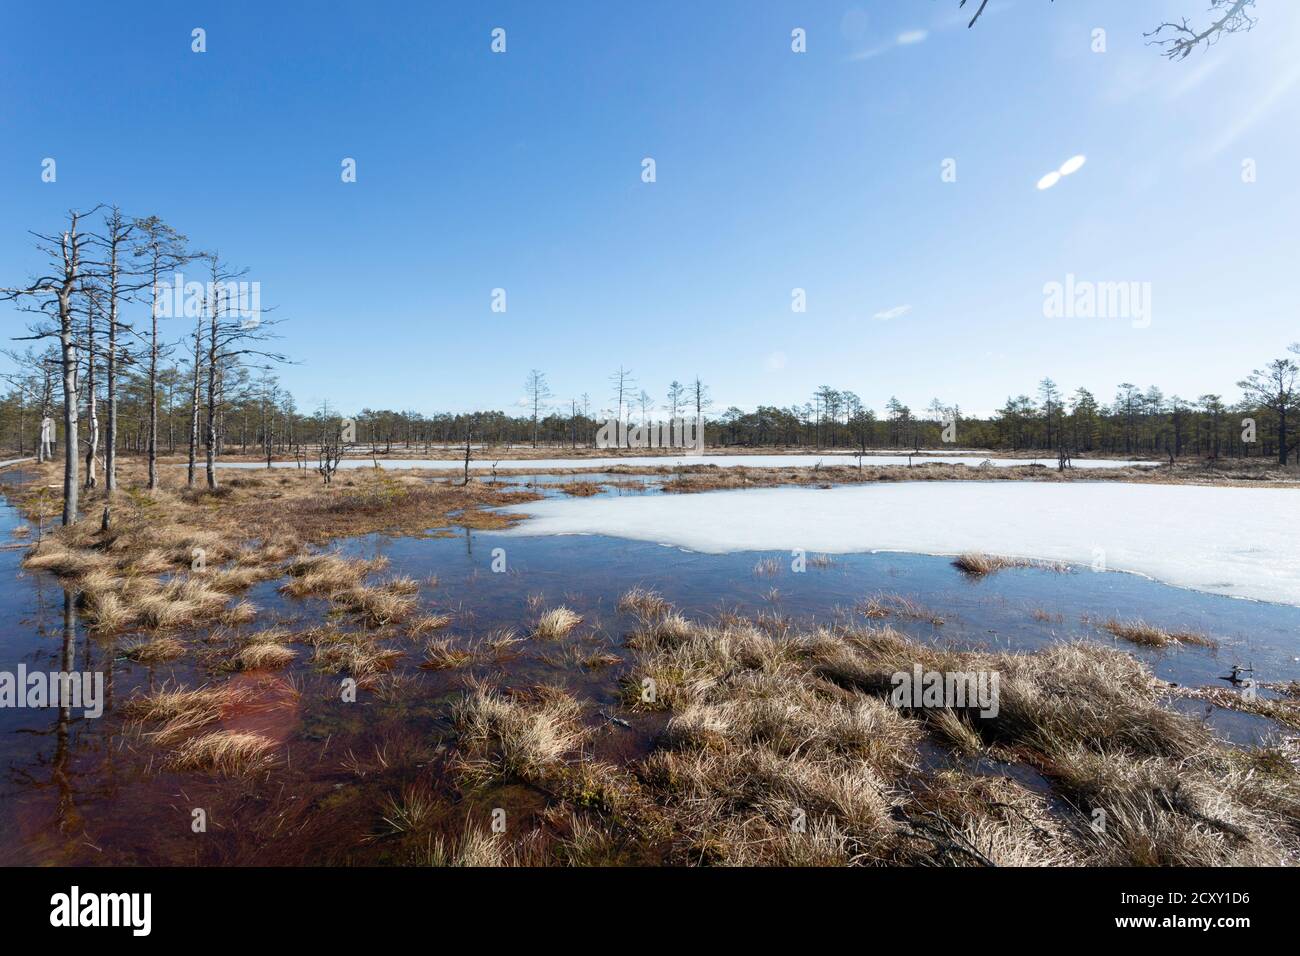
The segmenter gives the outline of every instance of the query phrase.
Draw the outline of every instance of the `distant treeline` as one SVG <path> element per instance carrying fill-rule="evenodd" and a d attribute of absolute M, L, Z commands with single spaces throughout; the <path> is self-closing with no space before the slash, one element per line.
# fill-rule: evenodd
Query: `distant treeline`
<path fill-rule="evenodd" d="M 1082 388 L 1063 398 L 1051 381 L 1044 381 L 1035 396 L 1014 396 L 991 417 L 969 417 L 936 399 L 920 413 L 891 397 L 882 416 L 865 407 L 853 392 L 821 388 L 806 405 L 705 411 L 705 439 L 710 446 L 888 449 L 981 448 L 1027 452 L 1148 456 L 1248 457 L 1280 459 L 1279 415 L 1288 415 L 1287 444 L 1294 454 L 1295 402 L 1225 401 L 1219 395 L 1203 395 L 1192 401 L 1124 383 L 1111 403 L 1099 403 L 1091 392 Z M 497 411 L 462 414 L 363 409 L 347 418 L 354 424 L 354 447 L 383 454 L 462 444 L 533 445 L 591 447 L 605 415 L 584 410 L 576 400 L 566 408 L 551 407 L 536 418 Z M 215 430 L 218 454 L 289 455 L 335 435 L 346 417 L 326 407 L 302 413 L 272 373 L 253 375 L 243 368 L 231 370 Z M 0 399 L 0 439 L 12 453 L 30 454 L 36 445 L 41 420 L 57 397 L 57 377 L 52 366 L 50 380 L 12 389 Z M 158 447 L 164 455 L 186 451 L 193 412 L 188 386 L 193 372 L 181 364 L 159 369 Z M 119 395 L 119 445 L 127 453 L 144 453 L 149 439 L 148 383 L 141 375 L 126 375 Z M 623 409 L 625 420 L 668 419 L 669 411 L 648 406 Z M 676 415 L 692 415 L 695 408 L 682 405 Z"/>

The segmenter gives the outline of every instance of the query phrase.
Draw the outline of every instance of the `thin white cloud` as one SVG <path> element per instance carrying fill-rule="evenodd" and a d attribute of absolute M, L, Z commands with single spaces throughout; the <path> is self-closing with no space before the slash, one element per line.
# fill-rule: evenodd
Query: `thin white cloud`
<path fill-rule="evenodd" d="M 876 46 L 853 54 L 849 57 L 849 61 L 862 61 L 876 57 L 898 47 L 915 45 L 925 41 L 930 33 L 924 29 L 912 29 L 899 34 L 894 40 L 883 43 Z"/>
<path fill-rule="evenodd" d="M 768 354 L 765 362 L 766 366 L 769 370 L 783 370 L 787 364 L 787 356 L 782 352 L 779 351 Z"/>
<path fill-rule="evenodd" d="M 913 306 L 909 304 L 904 304 L 876 313 L 873 318 L 883 321 L 887 321 L 903 317 L 909 314 L 912 310 Z"/>

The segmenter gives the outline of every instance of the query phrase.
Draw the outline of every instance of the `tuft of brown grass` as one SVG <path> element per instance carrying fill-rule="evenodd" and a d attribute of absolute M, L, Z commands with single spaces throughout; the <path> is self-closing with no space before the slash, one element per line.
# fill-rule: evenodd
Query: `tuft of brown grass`
<path fill-rule="evenodd" d="M 648 620 L 662 615 L 670 609 L 669 603 L 656 591 L 652 589 L 645 589 L 638 586 L 630 589 L 621 595 L 617 604 L 617 608 L 620 612 L 633 613 L 644 620 Z"/>
<path fill-rule="evenodd" d="M 467 826 L 465 834 L 457 841 L 449 845 L 441 835 L 430 838 L 425 855 L 425 863 L 430 866 L 439 867 L 492 868 L 514 866 L 518 861 L 512 847 L 503 836 Z"/>
<path fill-rule="evenodd" d="M 326 595 L 345 589 L 358 586 L 373 569 L 372 563 L 363 559 L 349 559 L 333 553 L 299 555 L 285 569 L 291 579 L 280 588 L 283 592 L 295 597 L 305 597 L 313 595 Z"/>
<path fill-rule="evenodd" d="M 953 560 L 952 564 L 964 574 L 974 577 L 981 577 L 1004 569 L 1030 567 L 1036 563 L 1026 559 L 1003 556 L 994 556 L 979 552 L 965 552 Z"/>
<path fill-rule="evenodd" d="M 390 794 L 386 797 L 383 806 L 383 820 L 393 833 L 406 833 L 422 829 L 433 819 L 437 805 L 435 796 L 427 785 L 417 783 L 404 786 L 398 796 Z"/>
<path fill-rule="evenodd" d="M 878 619 L 893 616 L 905 619 L 925 621 L 935 626 L 941 626 L 946 622 L 943 616 L 913 599 L 902 595 L 890 593 L 879 593 L 869 598 L 859 606 L 859 610 L 868 618 Z"/>
<path fill-rule="evenodd" d="M 474 659 L 474 655 L 471 651 L 454 645 L 450 639 L 444 638 L 433 638 L 426 642 L 425 649 L 425 660 L 420 666 L 426 669 L 433 670 L 456 669 L 471 663 Z"/>
<path fill-rule="evenodd" d="M 507 627 L 496 630 L 482 642 L 494 655 L 499 657 L 508 654 L 518 647 L 524 640 L 514 628 Z"/>
<path fill-rule="evenodd" d="M 122 599 L 123 579 L 106 576 L 100 577 L 103 572 L 94 572 L 83 580 L 79 599 L 83 613 L 92 629 L 101 633 L 113 633 L 128 628 L 136 619 L 135 613 Z"/>
<path fill-rule="evenodd" d="M 222 614 L 220 619 L 222 624 L 228 626 L 233 626 L 250 623 L 256 619 L 258 614 L 258 606 L 247 600 L 242 600 L 230 607 Z"/>
<path fill-rule="evenodd" d="M 565 637 L 582 622 L 582 617 L 564 605 L 544 612 L 538 619 L 533 629 L 533 636 L 543 640 L 555 640 Z"/>
<path fill-rule="evenodd" d="M 278 575 L 279 571 L 258 565 L 245 564 L 223 569 L 210 569 L 202 574 L 203 581 L 210 589 L 227 594 L 233 594 L 246 589 L 259 582 Z"/>
<path fill-rule="evenodd" d="M 416 598 L 406 590 L 409 579 L 400 579 L 394 582 L 373 586 L 358 585 L 330 594 L 331 601 L 352 613 L 360 615 L 367 625 L 379 627 L 401 620 L 410 614 L 416 606 Z"/>
<path fill-rule="evenodd" d="M 391 669 L 402 654 L 400 650 L 377 647 L 374 642 L 359 635 L 351 635 L 317 644 L 313 661 L 320 669 L 336 673 L 346 673 L 358 679 L 370 678 Z"/>
<path fill-rule="evenodd" d="M 146 627 L 164 629 L 194 626 L 204 620 L 217 616 L 226 609 L 228 595 L 211 589 L 197 577 L 177 577 L 157 587 L 147 579 L 137 580 L 123 591 L 139 623 Z"/>
<path fill-rule="evenodd" d="M 429 613 L 409 621 L 405 626 L 406 633 L 412 637 L 420 637 L 430 632 L 442 629 L 450 625 L 454 619 L 453 615 L 441 613 Z"/>
<path fill-rule="evenodd" d="M 558 485 L 558 489 L 563 493 L 570 496 L 579 497 L 589 497 L 598 494 L 601 490 L 601 486 L 597 483 L 589 481 L 579 480 L 569 481 Z"/>
<path fill-rule="evenodd" d="M 1179 644 L 1188 644 L 1213 648 L 1217 648 L 1218 642 L 1203 634 L 1184 631 L 1172 631 L 1138 620 L 1123 621 L 1111 618 L 1102 625 L 1104 629 L 1116 637 L 1133 643 L 1151 647 L 1163 647 Z"/>
<path fill-rule="evenodd" d="M 163 636 L 152 639 L 134 643 L 126 647 L 123 651 L 124 656 L 135 663 L 150 664 L 164 663 L 182 657 L 185 652 L 185 646 L 178 640 L 169 636 Z"/>
<path fill-rule="evenodd" d="M 26 569 L 48 571 L 62 577 L 81 577 L 95 570 L 105 568 L 109 563 L 103 556 L 96 553 L 70 547 L 53 538 L 48 538 L 35 544 L 21 562 Z"/>
<path fill-rule="evenodd" d="M 135 697 L 128 701 L 122 710 L 128 719 L 144 723 L 161 724 L 160 728 L 149 734 L 160 744 L 186 737 L 222 718 L 223 713 L 248 701 L 253 693 L 251 688 L 226 686 L 191 689 L 162 687 L 146 695 Z"/>
<path fill-rule="evenodd" d="M 235 659 L 237 667 L 241 670 L 249 670 L 278 669 L 286 666 L 296 659 L 298 652 L 279 643 L 271 642 L 254 642 L 246 645 L 238 652 Z"/>
<path fill-rule="evenodd" d="M 273 763 L 274 742 L 262 735 L 227 731 L 217 731 L 193 737 L 183 742 L 168 758 L 165 765 L 170 769 L 180 771 L 208 771 L 228 775 L 246 774 L 265 769 Z"/>
<path fill-rule="evenodd" d="M 544 689 L 530 699 L 504 695 L 497 689 L 478 683 L 451 709 L 460 753 L 458 769 L 469 778 L 478 781 L 515 778 L 535 782 L 545 779 L 585 739 L 585 732 L 578 722 L 581 707 L 573 697 L 562 691 Z"/>
<path fill-rule="evenodd" d="M 622 662 L 622 658 L 607 650 L 598 649 L 580 655 L 579 662 L 583 668 L 590 670 L 597 670 L 616 665 Z"/>

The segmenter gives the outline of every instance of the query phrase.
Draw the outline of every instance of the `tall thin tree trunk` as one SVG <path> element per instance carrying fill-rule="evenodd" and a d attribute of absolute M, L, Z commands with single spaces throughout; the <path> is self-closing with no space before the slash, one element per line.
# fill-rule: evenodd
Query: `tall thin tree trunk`
<path fill-rule="evenodd" d="M 62 519 L 63 525 L 71 525 L 77 522 L 79 502 L 78 418 L 78 386 L 76 346 L 72 333 L 72 321 L 70 313 L 70 291 L 60 296 L 60 311 L 65 313 L 60 334 L 63 392 L 64 446 L 64 497 Z"/>
<path fill-rule="evenodd" d="M 95 306 L 92 300 L 87 309 L 87 401 L 88 445 L 86 455 L 86 464 L 85 487 L 89 490 L 97 485 L 96 470 L 96 458 L 98 451 L 99 432 L 95 372 L 96 353 L 95 344 Z"/>
<path fill-rule="evenodd" d="M 116 244 L 111 251 L 110 268 L 110 299 L 106 365 L 107 385 L 107 431 L 105 453 L 106 494 L 111 498 L 117 489 L 116 456 L 118 425 L 117 394 L 117 281 Z"/>
<path fill-rule="evenodd" d="M 197 449 L 199 438 L 200 381 L 202 362 L 202 348 L 201 344 L 202 318 L 196 324 L 193 357 L 193 369 L 190 411 L 190 430 L 188 454 L 187 485 L 193 488 L 195 481 Z"/>
<path fill-rule="evenodd" d="M 148 486 L 150 490 L 158 489 L 157 444 L 157 367 L 159 350 L 158 341 L 158 259 L 155 255 L 152 271 L 152 294 L 150 355 L 148 373 L 149 407 L 147 459 L 148 465 Z"/>
<path fill-rule="evenodd" d="M 214 268 L 214 289 L 210 320 L 210 333 L 208 355 L 208 382 L 206 434 L 207 438 L 206 457 L 205 461 L 207 485 L 210 490 L 216 490 L 215 456 L 217 451 L 217 391 L 219 293 L 216 289 L 215 272 Z"/>

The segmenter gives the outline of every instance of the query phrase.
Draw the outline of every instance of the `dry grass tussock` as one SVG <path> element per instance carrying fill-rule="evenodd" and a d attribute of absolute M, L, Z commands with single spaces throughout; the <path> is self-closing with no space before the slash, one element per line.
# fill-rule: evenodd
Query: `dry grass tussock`
<path fill-rule="evenodd" d="M 249 643 L 238 651 L 234 660 L 239 670 L 271 670 L 285 667 L 297 658 L 297 651 L 277 642 L 266 641 Z"/>
<path fill-rule="evenodd" d="M 328 673 L 343 674 L 356 678 L 362 684 L 372 681 L 383 673 L 391 670 L 403 653 L 400 649 L 382 647 L 374 636 L 366 634 L 333 632 L 329 631 L 316 636 L 313 642 L 315 646 L 313 664 L 319 669 Z"/>
<path fill-rule="evenodd" d="M 616 608 L 621 612 L 635 614 L 643 620 L 650 620 L 663 614 L 670 608 L 668 602 L 656 591 L 639 587 L 633 587 L 620 596 Z"/>
<path fill-rule="evenodd" d="M 521 845 L 511 844 L 505 836 L 472 826 L 467 826 L 463 835 L 450 841 L 440 835 L 429 837 L 421 862 L 425 865 L 439 867 L 489 868 L 540 865 L 547 861 L 537 852 L 535 841 L 526 841 Z"/>
<path fill-rule="evenodd" d="M 163 663 L 174 660 L 184 655 L 185 647 L 181 642 L 171 636 L 163 636 L 149 640 L 134 642 L 123 649 L 123 655 L 133 662 L 144 664 L 152 664 Z"/>
<path fill-rule="evenodd" d="M 420 667 L 430 670 L 440 670 L 455 669 L 466 666 L 474 661 L 475 655 L 471 650 L 455 645 L 450 638 L 430 638 L 425 645 L 425 658 Z"/>
<path fill-rule="evenodd" d="M 357 558 L 350 559 L 335 553 L 300 554 L 284 568 L 290 579 L 280 588 L 283 592 L 295 597 L 304 597 L 314 595 L 327 595 L 350 588 L 359 587 L 368 575 L 385 567 L 386 559 L 369 560 Z"/>
<path fill-rule="evenodd" d="M 1218 642 L 1203 634 L 1185 631 L 1172 631 L 1138 620 L 1123 621 L 1112 618 L 1103 623 L 1102 627 L 1114 636 L 1132 643 L 1152 647 L 1163 647 L 1180 644 L 1188 644 L 1213 648 L 1218 646 Z"/>
<path fill-rule="evenodd" d="M 414 611 L 417 605 L 416 597 L 407 590 L 406 578 L 370 586 L 360 585 L 335 592 L 329 597 L 334 604 L 351 613 L 358 615 L 367 626 L 380 627 L 404 619 Z"/>
<path fill-rule="evenodd" d="M 229 775 L 249 773 L 268 768 L 274 761 L 274 742 L 259 734 L 224 731 L 216 731 L 188 739 L 170 755 L 166 763 L 167 768 L 178 771 L 208 771 Z"/>
<path fill-rule="evenodd" d="M 543 640 L 555 640 L 565 637 L 582 622 L 582 617 L 567 607 L 560 606 L 541 614 L 533 628 L 533 636 Z"/>
<path fill-rule="evenodd" d="M 559 490 L 566 495 L 574 497 L 589 497 L 600 493 L 601 485 L 595 482 L 580 480 L 575 480 L 558 485 Z"/>
<path fill-rule="evenodd" d="M 945 620 L 940 614 L 907 596 L 891 593 L 878 593 L 871 596 L 859 605 L 858 611 L 870 619 L 881 619 L 891 617 L 928 622 L 936 627 L 944 624 Z"/>
<path fill-rule="evenodd" d="M 488 685 L 476 683 L 452 709 L 452 720 L 457 734 L 460 772 L 471 780 L 516 779 L 534 782 L 546 779 L 564 759 L 578 747 L 586 735 L 579 723 L 580 706 L 573 697 L 562 691 L 545 688 L 530 696 L 508 695 Z"/>
<path fill-rule="evenodd" d="M 434 631 L 440 630 L 449 626 L 454 620 L 453 615 L 444 613 L 429 613 L 409 621 L 405 625 L 405 632 L 412 637 L 419 637 Z"/>
<path fill-rule="evenodd" d="M 953 565 L 966 575 L 978 578 L 1010 568 L 1034 568 L 1062 572 L 1068 570 L 1066 566 L 1059 563 L 1023 558 L 991 555 L 981 552 L 965 552 L 953 560 Z"/>

